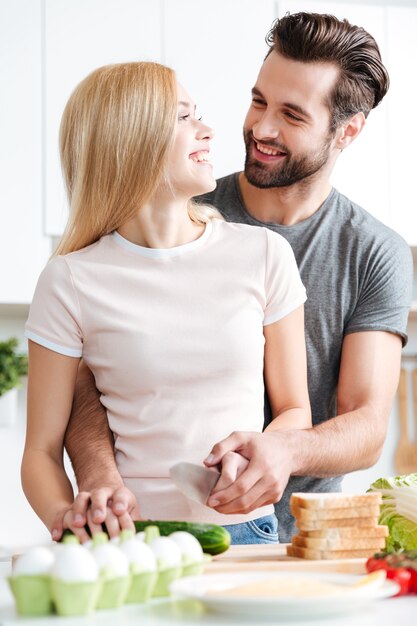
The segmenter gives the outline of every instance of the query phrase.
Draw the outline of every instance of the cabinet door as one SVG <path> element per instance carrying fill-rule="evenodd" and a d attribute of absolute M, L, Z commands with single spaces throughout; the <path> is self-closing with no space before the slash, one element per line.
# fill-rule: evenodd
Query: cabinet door
<path fill-rule="evenodd" d="M 1 209 L 0 252 L 1 277 L 0 288 L 0 303 L 30 303 L 37 277 L 49 254 L 49 242 L 43 235 L 42 207 L 41 128 L 41 1 L 14 0 L 14 2 L 0 2 L 0 73 L 2 84 L 0 103 L 0 205 Z"/>
<path fill-rule="evenodd" d="M 62 233 L 68 214 L 58 155 L 58 136 L 60 120 L 66 102 L 74 87 L 91 71 L 102 65 L 129 61 L 148 60 L 159 61 L 161 48 L 160 27 L 160 3 L 146 0 L 66 0 L 45 0 L 45 118 L 46 220 L 46 232 L 50 235 L 58 235 Z"/>
<path fill-rule="evenodd" d="M 339 191 L 364 208 L 387 225 L 392 226 L 391 209 L 389 199 L 389 160 L 388 127 L 389 101 L 392 95 L 390 90 L 379 106 L 371 111 L 361 135 L 339 157 L 331 178 L 332 183 Z M 341 19 L 346 18 L 352 23 L 365 28 L 377 41 L 384 64 L 390 72 L 389 56 L 387 50 L 386 26 L 387 20 L 386 7 L 373 4 L 363 4 L 325 0 L 278 0 L 278 11 L 281 18 L 288 10 L 292 13 L 303 11 L 332 14 Z"/>
<path fill-rule="evenodd" d="M 245 152 L 242 134 L 243 123 L 251 98 L 251 90 L 267 50 L 265 37 L 275 16 L 275 0 L 210 0 L 177 0 L 173 2 L 168 0 L 164 4 L 162 32 L 164 41 L 164 61 L 176 70 L 179 79 L 196 103 L 203 118 L 215 131 L 215 137 L 212 143 L 213 162 L 216 178 L 243 169 Z"/>
<path fill-rule="evenodd" d="M 412 246 L 417 246 L 417 217 L 416 194 L 413 181 L 416 174 L 416 160 L 415 151 L 417 143 L 417 126 L 415 120 L 417 96 L 417 86 L 415 77 L 417 58 L 417 6 L 398 7 L 390 6 L 388 10 L 387 28 L 389 60 L 391 83 L 389 126 L 390 193 L 390 202 L 392 210 L 393 226 Z"/>

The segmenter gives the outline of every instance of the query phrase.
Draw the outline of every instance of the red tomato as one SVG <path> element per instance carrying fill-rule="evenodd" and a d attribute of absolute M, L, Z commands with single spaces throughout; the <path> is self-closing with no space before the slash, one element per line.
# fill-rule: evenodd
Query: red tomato
<path fill-rule="evenodd" d="M 386 561 L 383 558 L 371 557 L 367 560 L 366 564 L 366 568 L 369 573 L 377 570 L 382 569 L 387 570 L 388 565 Z"/>
<path fill-rule="evenodd" d="M 408 590 L 412 593 L 417 594 L 417 570 L 415 569 L 410 568 L 409 570 L 411 574 L 410 589 Z"/>
<path fill-rule="evenodd" d="M 399 567 L 395 568 L 387 567 L 386 572 L 387 578 L 392 580 L 398 583 L 400 587 L 399 591 L 396 596 L 404 595 L 410 592 L 411 588 L 412 574 L 410 570 L 404 567 Z"/>

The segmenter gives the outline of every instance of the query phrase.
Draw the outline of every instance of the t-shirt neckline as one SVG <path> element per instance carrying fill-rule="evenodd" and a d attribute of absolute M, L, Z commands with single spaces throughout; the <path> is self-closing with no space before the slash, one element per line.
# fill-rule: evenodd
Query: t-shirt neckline
<path fill-rule="evenodd" d="M 200 237 L 190 242 L 170 248 L 150 248 L 138 245 L 121 236 L 116 230 L 111 233 L 112 240 L 119 246 L 129 251 L 144 257 L 157 259 L 174 257 L 188 253 L 203 246 L 209 238 L 212 231 L 212 220 L 206 223 L 204 231 Z"/>

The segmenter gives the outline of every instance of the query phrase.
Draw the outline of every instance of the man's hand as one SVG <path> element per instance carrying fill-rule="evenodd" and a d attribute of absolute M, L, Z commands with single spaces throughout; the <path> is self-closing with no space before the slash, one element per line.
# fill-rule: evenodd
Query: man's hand
<path fill-rule="evenodd" d="M 292 456 L 290 442 L 293 431 L 271 431 L 263 433 L 247 432 L 235 432 L 215 445 L 204 462 L 208 466 L 226 463 L 230 452 L 236 452 L 247 459 L 247 466 L 231 485 L 218 490 L 222 486 L 219 482 L 209 499 L 207 504 L 220 513 L 229 514 L 245 514 L 259 507 L 279 501 L 288 482 L 292 467 Z"/>
<path fill-rule="evenodd" d="M 132 515 L 137 506 L 135 497 L 131 491 L 123 485 L 115 489 L 108 487 L 81 492 L 76 497 L 72 506 L 62 510 L 55 516 L 52 532 L 52 539 L 58 541 L 62 536 L 64 529 L 69 528 L 83 543 L 91 539 L 85 528 L 87 524 L 92 534 L 103 530 L 101 524 L 105 524 L 110 537 L 117 536 L 123 528 L 135 531 Z"/>

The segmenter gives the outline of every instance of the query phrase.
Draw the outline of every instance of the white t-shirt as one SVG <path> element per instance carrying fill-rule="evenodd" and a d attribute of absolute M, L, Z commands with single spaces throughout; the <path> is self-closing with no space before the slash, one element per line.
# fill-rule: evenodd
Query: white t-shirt
<path fill-rule="evenodd" d="M 83 358 L 93 373 L 114 434 L 117 465 L 126 485 L 136 494 L 141 518 L 203 521 L 227 524 L 251 520 L 274 511 L 272 505 L 258 509 L 247 515 L 222 515 L 207 507 L 190 501 L 176 489 L 169 477 L 169 469 L 175 462 L 186 461 L 201 464 L 214 444 L 236 430 L 262 432 L 264 416 L 264 393 L 263 372 L 264 344 L 263 325 L 274 323 L 301 305 L 306 297 L 291 247 L 283 237 L 265 228 L 229 223 L 216 219 L 208 223 L 202 236 L 193 242 L 169 249 L 145 248 L 131 243 L 116 232 L 79 251 L 51 259 L 40 276 L 26 326 L 26 336 L 33 341 L 64 355 Z"/>

